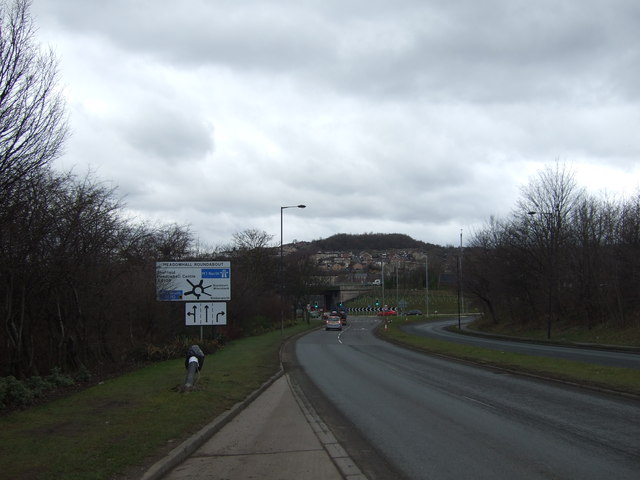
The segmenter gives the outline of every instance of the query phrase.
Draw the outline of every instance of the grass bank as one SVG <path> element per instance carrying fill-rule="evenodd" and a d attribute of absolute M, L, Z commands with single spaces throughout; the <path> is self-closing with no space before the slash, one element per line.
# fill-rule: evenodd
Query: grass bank
<path fill-rule="evenodd" d="M 206 359 L 198 381 L 192 392 L 178 393 L 185 380 L 184 358 L 156 363 L 46 404 L 0 417 L 0 479 L 45 480 L 53 479 L 80 480 L 123 478 L 123 472 L 135 470 L 134 466 L 148 464 L 151 459 L 172 448 L 258 388 L 279 369 L 279 350 L 283 340 L 320 324 L 316 322 L 309 326 L 304 324 L 285 329 L 283 337 L 280 331 L 234 341 Z"/>
<path fill-rule="evenodd" d="M 377 332 L 381 337 L 392 342 L 426 352 L 457 358 L 488 366 L 492 366 L 574 383 L 580 385 L 605 389 L 640 396 L 640 371 L 635 369 L 601 366 L 553 358 L 526 355 L 478 347 L 461 345 L 439 340 L 407 334 L 401 330 L 400 325 L 410 323 L 399 318 L 388 324 L 388 329 L 381 329 Z M 423 318 L 412 322 L 425 322 Z"/>
<path fill-rule="evenodd" d="M 556 343 L 575 344 L 595 344 L 640 347 L 640 328 L 631 326 L 623 328 L 606 324 L 598 324 L 589 329 L 573 324 L 560 323 L 556 322 L 552 325 L 551 334 L 551 340 Z M 485 333 L 511 336 L 543 341 L 547 341 L 547 326 L 533 326 L 524 324 L 497 324 L 485 319 L 474 322 L 473 329 Z"/>

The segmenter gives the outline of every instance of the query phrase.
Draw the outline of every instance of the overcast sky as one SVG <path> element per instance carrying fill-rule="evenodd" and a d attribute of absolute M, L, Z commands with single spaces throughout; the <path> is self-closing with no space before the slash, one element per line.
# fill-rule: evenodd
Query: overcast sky
<path fill-rule="evenodd" d="M 72 135 L 56 167 L 82 175 L 90 168 L 98 179 L 116 186 L 134 217 L 189 225 L 202 244 L 213 246 L 230 243 L 233 233 L 251 229 L 265 230 L 280 242 L 280 206 L 306 204 L 308 208 L 284 210 L 284 241 L 321 239 L 337 233 L 405 233 L 419 240 L 442 245 L 458 245 L 461 229 L 465 237 L 482 227 L 491 216 L 507 217 L 514 208 L 521 190 L 544 166 L 564 162 L 575 174 L 578 184 L 594 194 L 633 195 L 640 188 L 640 3 L 636 0 L 281 0 L 33 0 L 32 10 L 40 43 L 53 48 L 59 59 L 60 81 L 67 99 Z"/>

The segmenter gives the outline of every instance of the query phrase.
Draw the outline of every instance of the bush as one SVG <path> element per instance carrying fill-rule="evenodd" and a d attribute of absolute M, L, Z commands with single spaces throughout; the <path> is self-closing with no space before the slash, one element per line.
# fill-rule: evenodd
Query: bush
<path fill-rule="evenodd" d="M 76 384 L 73 378 L 62 373 L 59 368 L 54 368 L 48 377 L 33 376 L 21 381 L 12 376 L 4 377 L 0 378 L 0 409 L 15 408 L 25 408 L 32 405 L 36 399 L 43 397 L 49 392 L 61 387 L 66 387 Z"/>
<path fill-rule="evenodd" d="M 83 365 L 82 365 L 79 370 L 76 374 L 75 377 L 78 382 L 84 383 L 89 382 L 92 376 L 91 372 Z"/>
<path fill-rule="evenodd" d="M 4 377 L 0 377 L 0 410 L 11 408 L 25 408 L 34 404 L 35 400 L 43 397 L 47 394 L 57 389 L 71 386 L 77 384 L 73 377 L 62 373 L 60 369 L 55 367 L 48 376 L 44 377 L 38 376 L 33 376 L 23 380 L 19 380 L 12 376 Z M 82 368 L 77 375 L 79 381 L 86 381 L 92 376 L 86 368 Z"/>
<path fill-rule="evenodd" d="M 75 384 L 74 379 L 68 375 L 62 373 L 58 367 L 54 367 L 51 372 L 51 374 L 45 377 L 46 381 L 50 383 L 54 388 L 61 387 L 65 387 L 70 386 Z"/>
<path fill-rule="evenodd" d="M 26 407 L 32 404 L 34 399 L 34 393 L 23 383 L 12 376 L 6 377 L 0 378 L 0 406 L 3 408 L 17 407 L 22 408 Z"/>
<path fill-rule="evenodd" d="M 7 407 L 6 402 L 7 387 L 6 378 L 4 377 L 0 379 L 0 409 L 4 409 Z"/>
<path fill-rule="evenodd" d="M 213 354 L 222 347 L 224 339 L 213 339 L 209 338 L 201 340 L 200 339 L 187 336 L 179 336 L 171 343 L 159 346 L 153 344 L 149 344 L 138 350 L 135 356 L 135 360 L 156 362 L 180 358 L 184 356 L 191 345 L 198 345 L 205 354 L 209 355 Z"/>
<path fill-rule="evenodd" d="M 55 385 L 39 376 L 34 376 L 27 379 L 23 382 L 26 388 L 27 388 L 32 392 L 34 397 L 37 398 L 41 397 L 47 392 L 55 388 Z"/>
<path fill-rule="evenodd" d="M 47 377 L 34 376 L 22 381 L 12 376 L 6 377 L 0 377 L 0 410 L 11 408 L 25 408 L 33 404 L 36 399 L 43 397 L 48 393 L 57 389 L 75 385 L 76 381 L 85 383 L 91 379 L 91 373 L 83 365 L 75 375 L 75 379 L 71 376 L 63 373 L 58 367 L 53 368 Z M 139 350 L 134 360 L 139 361 L 162 361 L 171 359 L 182 358 L 186 353 L 191 345 L 198 345 L 206 355 L 212 355 L 223 346 L 224 339 L 202 339 L 183 336 L 176 338 L 173 342 L 163 346 L 147 345 Z"/>

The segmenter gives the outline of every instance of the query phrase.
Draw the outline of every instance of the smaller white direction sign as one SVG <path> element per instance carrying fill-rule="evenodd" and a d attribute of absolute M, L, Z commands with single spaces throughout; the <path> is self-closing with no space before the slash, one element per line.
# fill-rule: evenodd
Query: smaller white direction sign
<path fill-rule="evenodd" d="M 226 302 L 190 302 L 185 304 L 185 323 L 187 326 L 200 325 L 226 325 Z"/>

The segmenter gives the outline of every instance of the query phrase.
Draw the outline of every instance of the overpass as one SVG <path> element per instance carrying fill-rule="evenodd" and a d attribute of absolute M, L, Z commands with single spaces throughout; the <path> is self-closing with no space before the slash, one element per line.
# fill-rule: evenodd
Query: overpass
<path fill-rule="evenodd" d="M 324 299 L 324 304 L 325 308 L 330 309 L 339 304 L 346 302 L 363 294 L 371 292 L 371 290 L 375 288 L 373 285 L 368 285 L 360 283 L 343 283 L 340 284 L 325 286 L 322 291 L 322 295 Z"/>

